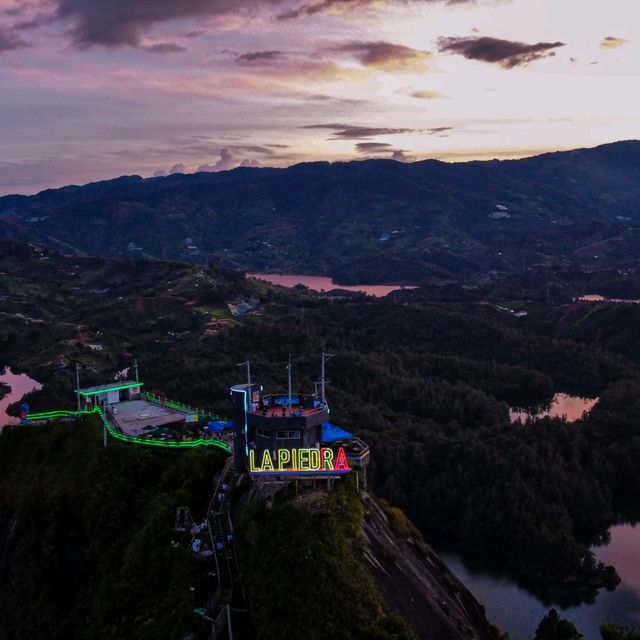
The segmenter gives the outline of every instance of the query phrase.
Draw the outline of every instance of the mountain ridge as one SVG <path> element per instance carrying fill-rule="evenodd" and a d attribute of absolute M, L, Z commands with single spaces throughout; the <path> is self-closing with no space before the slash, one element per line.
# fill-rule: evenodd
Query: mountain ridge
<path fill-rule="evenodd" d="M 591 148 L 549 153 L 523 159 L 447 163 L 432 159 L 410 163 L 374 159 L 335 163 L 302 163 L 286 168 L 239 168 L 219 173 L 204 172 L 149 178 L 125 176 L 106 181 L 47 190 L 33 196 L 5 196 L 0 199 L 0 237 L 37 242 L 80 254 L 113 257 L 134 256 L 202 262 L 208 259 L 236 269 L 330 275 L 343 284 L 359 281 L 415 284 L 466 280 L 471 283 L 523 270 L 522 263 L 535 270 L 574 268 L 599 271 L 602 257 L 608 257 L 607 269 L 635 269 L 640 236 L 640 141 L 625 141 Z"/>
<path fill-rule="evenodd" d="M 495 158 L 484 160 L 461 160 L 447 161 L 434 158 L 427 158 L 410 162 L 404 162 L 386 158 L 369 158 L 333 161 L 305 161 L 293 164 L 286 167 L 247 167 L 239 166 L 231 169 L 214 172 L 210 171 L 197 171 L 189 173 L 176 172 L 165 176 L 156 176 L 144 177 L 138 174 L 124 174 L 111 178 L 107 178 L 82 184 L 73 183 L 56 187 L 50 187 L 31 195 L 16 193 L 11 193 L 0 195 L 0 202 L 6 198 L 16 198 L 25 199 L 39 196 L 45 193 L 124 181 L 151 181 L 160 180 L 174 176 L 193 176 L 201 174 L 213 174 L 218 175 L 270 171 L 285 171 L 292 168 L 310 166 L 330 166 L 372 162 L 391 165 L 424 165 L 428 164 L 453 166 L 462 165 L 485 165 L 495 163 L 517 163 L 531 160 L 581 152 L 601 150 L 609 148 L 636 145 L 640 146 L 640 139 L 626 139 L 590 147 L 586 146 L 570 149 L 547 151 L 517 158 Z"/>

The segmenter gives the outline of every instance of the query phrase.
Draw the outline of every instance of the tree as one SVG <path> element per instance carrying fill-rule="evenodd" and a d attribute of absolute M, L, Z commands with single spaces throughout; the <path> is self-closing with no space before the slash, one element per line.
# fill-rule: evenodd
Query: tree
<path fill-rule="evenodd" d="M 536 630 L 534 640 L 581 640 L 583 636 L 577 630 L 574 624 L 568 620 L 560 617 L 558 613 L 555 609 L 551 609 L 547 615 L 542 619 Z"/>
<path fill-rule="evenodd" d="M 599 627 L 602 640 L 640 640 L 640 629 L 625 626 L 617 624 L 604 623 Z"/>

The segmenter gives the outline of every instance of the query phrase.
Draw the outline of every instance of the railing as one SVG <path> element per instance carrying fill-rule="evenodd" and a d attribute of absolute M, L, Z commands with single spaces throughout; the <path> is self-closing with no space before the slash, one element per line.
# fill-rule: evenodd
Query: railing
<path fill-rule="evenodd" d="M 234 574 L 231 561 L 235 556 L 235 544 L 232 537 L 230 542 L 227 537 L 233 530 L 229 514 L 230 509 L 228 492 L 222 489 L 223 484 L 227 483 L 234 474 L 234 461 L 231 456 L 226 462 L 216 484 L 214 494 L 208 509 L 207 518 L 212 548 L 214 550 L 217 572 L 221 588 L 221 603 L 228 604 L 231 600 L 233 593 Z"/>
<path fill-rule="evenodd" d="M 211 413 L 195 407 L 182 403 L 168 399 L 168 398 L 147 392 L 142 392 L 141 395 L 142 399 L 150 403 L 176 410 L 183 413 L 197 415 L 202 418 L 209 417 L 219 419 L 219 417 Z"/>
<path fill-rule="evenodd" d="M 231 510 L 230 497 L 228 491 L 223 489 L 225 484 L 231 484 L 235 476 L 234 458 L 230 457 L 226 462 L 217 480 L 213 497 L 209 505 L 207 513 L 208 528 L 216 566 L 216 574 L 218 578 L 218 585 L 220 612 L 212 627 L 211 640 L 215 640 L 220 637 L 221 632 L 225 625 L 221 616 L 226 614 L 227 637 L 232 639 L 233 635 L 230 604 L 232 600 L 241 602 L 243 607 L 240 611 L 245 611 L 245 595 L 235 548 Z"/>
<path fill-rule="evenodd" d="M 100 407 L 95 407 L 91 410 L 70 411 L 64 410 L 58 410 L 46 412 L 29 414 L 28 419 L 30 421 L 50 420 L 58 418 L 73 417 L 79 417 L 85 415 L 99 414 L 104 427 L 110 436 L 114 439 L 129 443 L 173 449 L 193 448 L 201 446 L 214 446 L 228 453 L 232 451 L 230 446 L 217 437 L 204 438 L 200 437 L 181 441 L 161 440 L 153 437 L 153 435 L 143 437 L 126 434 L 115 429 L 109 421 Z"/>
<path fill-rule="evenodd" d="M 355 461 L 358 466 L 361 467 L 365 464 L 370 454 L 370 449 L 368 445 L 356 436 L 352 436 L 349 440 L 349 444 L 345 447 L 347 458 Z M 354 450 L 353 444 L 359 445 L 359 450 Z"/>
<path fill-rule="evenodd" d="M 358 444 L 361 448 L 358 454 L 362 457 L 368 454 L 370 449 L 368 445 L 357 436 L 352 436 L 349 439 L 350 443 L 354 443 Z"/>

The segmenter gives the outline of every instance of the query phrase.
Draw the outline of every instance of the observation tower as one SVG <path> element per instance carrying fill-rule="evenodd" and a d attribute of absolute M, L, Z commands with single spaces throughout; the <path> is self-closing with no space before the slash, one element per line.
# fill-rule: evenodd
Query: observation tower
<path fill-rule="evenodd" d="M 369 447 L 358 438 L 329 421 L 330 412 L 325 393 L 325 363 L 332 355 L 322 353 L 321 381 L 316 384 L 315 393 L 293 393 L 291 375 L 291 358 L 288 365 L 288 389 L 286 393 L 266 393 L 261 384 L 251 382 L 250 362 L 242 363 L 247 369 L 247 382 L 231 387 L 234 429 L 234 452 L 236 469 L 246 469 L 253 477 L 263 475 L 302 478 L 327 478 L 338 477 L 353 471 L 364 471 L 369 459 Z"/>

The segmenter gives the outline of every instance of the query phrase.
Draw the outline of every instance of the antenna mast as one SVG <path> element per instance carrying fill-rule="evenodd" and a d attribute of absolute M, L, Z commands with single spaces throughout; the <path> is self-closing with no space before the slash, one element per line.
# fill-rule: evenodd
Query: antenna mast
<path fill-rule="evenodd" d="M 237 365 L 238 366 L 245 366 L 247 370 L 247 384 L 250 388 L 251 384 L 251 378 L 250 361 L 248 360 L 246 361 Z"/>
<path fill-rule="evenodd" d="M 291 415 L 292 395 L 292 370 L 291 355 L 289 352 L 289 357 L 287 369 L 288 369 L 288 414 Z"/>
<path fill-rule="evenodd" d="M 80 380 L 79 375 L 80 367 L 78 363 L 76 361 L 76 384 L 77 406 L 77 410 L 79 411 L 81 410 L 80 391 Z"/>
<path fill-rule="evenodd" d="M 326 404 L 326 400 L 325 389 L 326 385 L 325 372 L 325 365 L 328 360 L 334 356 L 334 354 L 330 354 L 323 352 L 322 354 L 321 377 L 321 398 L 322 402 Z"/>

